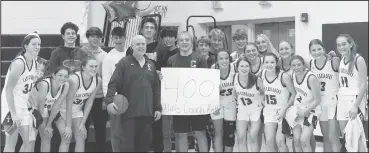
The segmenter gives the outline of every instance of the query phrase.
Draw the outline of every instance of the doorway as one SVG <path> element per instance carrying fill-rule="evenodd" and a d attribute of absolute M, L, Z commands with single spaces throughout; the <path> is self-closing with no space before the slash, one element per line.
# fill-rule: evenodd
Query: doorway
<path fill-rule="evenodd" d="M 293 21 L 290 21 L 286 22 L 275 22 L 269 23 L 255 24 L 255 35 L 261 34 L 265 34 L 270 40 L 274 47 L 275 48 L 278 50 L 278 48 L 280 41 L 284 40 L 288 40 L 289 41 L 294 45 L 295 45 L 295 22 Z"/>

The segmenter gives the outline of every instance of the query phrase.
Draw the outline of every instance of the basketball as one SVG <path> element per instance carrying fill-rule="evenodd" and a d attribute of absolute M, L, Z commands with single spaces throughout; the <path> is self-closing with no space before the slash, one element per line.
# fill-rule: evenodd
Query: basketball
<path fill-rule="evenodd" d="M 120 114 L 125 113 L 129 106 L 128 100 L 124 95 L 119 94 L 115 95 L 113 103 L 114 102 L 118 108 L 117 109 L 118 114 Z"/>

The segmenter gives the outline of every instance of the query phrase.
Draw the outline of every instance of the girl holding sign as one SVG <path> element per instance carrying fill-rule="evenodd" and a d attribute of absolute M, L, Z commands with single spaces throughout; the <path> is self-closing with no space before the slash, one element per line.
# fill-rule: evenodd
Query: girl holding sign
<path fill-rule="evenodd" d="M 81 71 L 78 71 L 70 76 L 69 80 L 70 84 L 70 89 L 67 96 L 67 101 L 62 106 L 60 110 L 61 118 L 66 120 L 67 125 L 71 125 L 71 127 L 66 127 L 72 130 L 76 143 L 75 152 L 85 152 L 85 140 L 87 137 L 87 131 L 85 125 L 85 123 L 92 107 L 93 101 L 97 91 L 100 86 L 101 88 L 101 78 L 97 76 L 98 66 L 98 61 L 93 57 L 89 56 L 82 60 L 82 66 Z M 67 152 L 69 147 L 69 143 L 70 139 L 66 139 L 62 137 L 62 146 L 66 147 L 64 148 L 63 152 Z M 64 133 L 64 130 L 60 130 L 61 133 Z M 72 124 L 68 124 L 71 120 Z"/>
<path fill-rule="evenodd" d="M 250 61 L 244 57 L 240 57 L 236 64 L 238 71 L 234 78 L 234 96 L 237 102 L 237 124 L 236 122 L 237 130 L 238 144 L 240 152 L 248 152 L 248 150 L 251 150 L 251 152 L 258 152 L 261 150 L 258 146 L 258 134 L 261 127 L 261 121 L 260 117 L 261 115 L 263 95 L 262 88 L 262 83 L 261 79 L 251 72 L 252 70 Z M 251 149 L 248 148 L 246 141 L 247 138 L 249 139 Z M 250 133 L 250 137 L 247 137 L 247 132 Z M 251 125 L 248 131 L 249 126 L 249 122 Z"/>
<path fill-rule="evenodd" d="M 220 69 L 220 107 L 218 110 L 211 114 L 211 118 L 212 118 L 215 130 L 214 143 L 215 148 L 215 152 L 232 152 L 235 141 L 234 134 L 235 130 L 236 114 L 236 104 L 233 100 L 233 80 L 235 73 L 235 69 L 234 65 L 230 63 L 231 61 L 229 53 L 225 51 L 219 51 L 216 55 L 217 62 L 210 68 L 216 69 Z M 223 150 L 223 141 L 225 147 Z"/>
<path fill-rule="evenodd" d="M 285 137 L 282 133 L 282 126 L 282 122 L 285 117 L 286 111 L 293 103 L 296 93 L 295 89 L 292 82 L 291 76 L 281 70 L 277 64 L 278 63 L 278 59 L 276 55 L 272 53 L 266 53 L 264 57 L 264 62 L 265 70 L 261 73 L 261 77 L 263 84 L 265 95 L 265 106 L 263 112 L 265 128 L 264 130 L 265 132 L 267 152 L 276 152 L 278 148 L 279 152 L 289 152 L 285 141 Z M 277 143 L 277 148 L 275 147 Z"/>
<path fill-rule="evenodd" d="M 54 70 L 51 76 L 43 77 L 39 79 L 35 84 L 36 86 L 32 92 L 36 92 L 37 95 L 38 107 L 43 118 L 43 121 L 39 128 L 41 139 L 41 152 L 50 152 L 50 145 L 51 139 L 53 132 L 53 130 L 51 126 L 55 118 L 56 127 L 62 132 L 63 126 L 65 129 L 65 124 L 60 118 L 59 110 L 62 103 L 65 103 L 65 99 L 67 94 L 69 90 L 69 84 L 66 82 L 69 76 L 69 69 L 65 67 L 59 67 Z M 62 136 L 65 133 L 61 133 Z"/>

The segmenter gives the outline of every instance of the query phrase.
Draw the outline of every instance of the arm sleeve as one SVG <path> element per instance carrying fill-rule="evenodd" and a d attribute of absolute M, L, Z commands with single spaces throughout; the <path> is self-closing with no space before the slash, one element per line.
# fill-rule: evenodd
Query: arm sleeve
<path fill-rule="evenodd" d="M 124 66 L 123 59 L 119 61 L 112 75 L 108 84 L 108 87 L 106 96 L 104 100 L 106 104 L 108 104 L 112 103 L 116 92 L 117 92 L 117 90 L 121 89 L 120 86 L 122 84 L 123 80 Z"/>

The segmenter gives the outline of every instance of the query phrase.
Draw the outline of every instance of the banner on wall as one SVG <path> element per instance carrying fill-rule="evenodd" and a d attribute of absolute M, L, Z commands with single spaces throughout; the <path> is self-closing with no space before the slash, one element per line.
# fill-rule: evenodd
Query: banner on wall
<path fill-rule="evenodd" d="M 219 70 L 213 69 L 191 68 L 162 68 L 161 71 L 163 78 L 161 82 L 161 103 L 163 108 L 162 113 L 164 115 L 202 115 L 209 114 L 213 112 L 219 108 L 219 92 L 220 74 Z"/>

